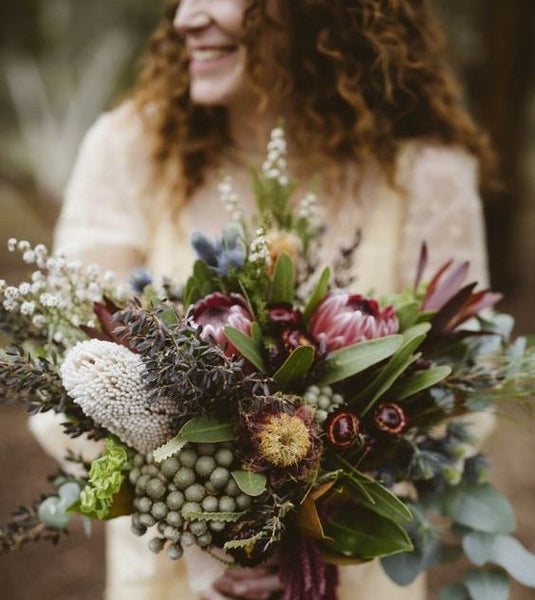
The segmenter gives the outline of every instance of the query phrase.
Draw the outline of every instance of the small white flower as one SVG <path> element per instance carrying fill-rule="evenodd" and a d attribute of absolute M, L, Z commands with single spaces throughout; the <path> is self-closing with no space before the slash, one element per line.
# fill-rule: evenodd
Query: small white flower
<path fill-rule="evenodd" d="M 44 292 L 46 293 L 41 294 L 39 298 L 39 302 L 45 307 L 50 308 L 54 308 L 59 307 L 61 303 L 58 297 L 52 294 Z"/>
<path fill-rule="evenodd" d="M 19 291 L 17 287 L 11 286 L 7 286 L 4 292 L 4 294 L 5 298 L 9 300 L 13 300 L 19 297 Z"/>
<path fill-rule="evenodd" d="M 94 264 L 90 264 L 86 269 L 86 274 L 90 277 L 94 278 L 98 277 L 100 273 L 100 269 L 98 265 Z"/>
<path fill-rule="evenodd" d="M 30 287 L 30 290 L 32 294 L 36 295 L 46 286 L 45 282 L 41 281 L 37 281 L 33 283 L 32 283 Z"/>
<path fill-rule="evenodd" d="M 83 266 L 83 262 L 76 260 L 72 260 L 74 261 L 69 261 L 67 265 L 67 269 L 70 273 L 75 274 L 79 273 Z"/>
<path fill-rule="evenodd" d="M 31 280 L 34 282 L 38 282 L 42 281 L 44 277 L 41 271 L 34 271 L 31 276 Z"/>
<path fill-rule="evenodd" d="M 32 250 L 27 250 L 23 253 L 22 257 L 23 261 L 27 264 L 31 264 L 35 263 L 36 259 L 36 255 L 34 251 Z"/>
<path fill-rule="evenodd" d="M 60 332 L 55 332 L 53 336 L 53 340 L 57 343 L 61 343 L 64 341 L 64 337 L 62 333 Z"/>
<path fill-rule="evenodd" d="M 15 251 L 17 247 L 17 239 L 12 237 L 12 238 L 9 239 L 7 243 L 9 252 L 15 252 Z"/>
<path fill-rule="evenodd" d="M 33 314 L 35 310 L 35 302 L 31 301 L 26 301 L 21 304 L 20 310 L 21 314 L 25 316 L 29 316 Z"/>
<path fill-rule="evenodd" d="M 48 270 L 52 270 L 56 268 L 56 259 L 51 257 L 49 257 L 46 261 L 45 265 Z"/>
<path fill-rule="evenodd" d="M 18 287 L 20 294 L 24 296 L 29 294 L 31 290 L 31 285 L 27 282 L 23 282 Z"/>
<path fill-rule="evenodd" d="M 32 323 L 35 327 L 40 328 L 45 325 L 46 321 L 44 315 L 38 314 L 39 315 L 34 315 L 32 319 Z"/>
<path fill-rule="evenodd" d="M 116 280 L 116 276 L 114 272 L 109 270 L 104 273 L 103 279 L 106 284 L 112 284 Z"/>
<path fill-rule="evenodd" d="M 17 247 L 20 252 L 24 252 L 31 249 L 31 246 L 29 242 L 25 240 L 22 240 L 17 243 Z"/>
<path fill-rule="evenodd" d="M 17 304 L 15 300 L 6 298 L 3 302 L 3 307 L 6 311 L 10 312 L 16 309 L 17 308 Z"/>
<path fill-rule="evenodd" d="M 0 279 L 0 292 L 4 290 L 6 286 L 7 285 L 5 280 L 4 279 Z"/>

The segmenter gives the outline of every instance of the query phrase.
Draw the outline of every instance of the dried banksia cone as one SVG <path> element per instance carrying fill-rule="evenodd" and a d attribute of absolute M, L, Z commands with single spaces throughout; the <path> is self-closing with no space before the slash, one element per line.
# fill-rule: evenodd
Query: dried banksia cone
<path fill-rule="evenodd" d="M 68 353 L 61 368 L 61 375 L 63 384 L 70 397 L 80 406 L 85 414 L 125 443 L 140 452 L 147 452 L 164 443 L 174 435 L 173 420 L 177 411 L 174 403 L 165 399 L 150 401 L 142 376 L 145 367 L 140 357 L 123 346 L 108 341 L 92 340 L 79 343 Z"/>

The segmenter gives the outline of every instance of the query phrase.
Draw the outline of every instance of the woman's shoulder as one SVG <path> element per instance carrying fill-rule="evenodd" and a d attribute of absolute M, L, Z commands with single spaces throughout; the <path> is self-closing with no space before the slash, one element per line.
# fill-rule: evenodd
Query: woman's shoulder
<path fill-rule="evenodd" d="M 472 187 L 478 184 L 478 174 L 479 166 L 477 158 L 461 145 L 450 145 L 436 141 L 418 139 L 404 142 L 401 147 L 398 157 L 397 168 L 397 182 L 410 191 L 414 186 L 422 186 L 432 188 L 443 185 L 450 186 Z"/>

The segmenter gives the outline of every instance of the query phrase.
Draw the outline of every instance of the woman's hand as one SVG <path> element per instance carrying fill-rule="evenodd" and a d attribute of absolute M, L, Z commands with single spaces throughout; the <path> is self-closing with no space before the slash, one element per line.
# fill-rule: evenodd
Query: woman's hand
<path fill-rule="evenodd" d="M 229 568 L 225 572 L 213 585 L 211 589 L 204 593 L 203 600 L 226 600 L 230 597 L 239 598 L 246 600 L 268 600 L 272 594 L 282 589 L 281 583 L 278 574 L 269 566 L 263 566 L 254 568 Z"/>

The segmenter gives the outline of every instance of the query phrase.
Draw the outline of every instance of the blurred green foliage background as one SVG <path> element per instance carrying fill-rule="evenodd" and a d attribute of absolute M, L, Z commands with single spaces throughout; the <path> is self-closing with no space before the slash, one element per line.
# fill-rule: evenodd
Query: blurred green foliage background
<path fill-rule="evenodd" d="M 21 277 L 19 266 L 5 251 L 3 241 L 12 236 L 48 243 L 81 137 L 100 112 L 116 102 L 132 83 L 149 35 L 162 15 L 164 0 L 4 0 L 0 4 L 0 264 L 3 276 L 14 281 Z M 503 187 L 485 199 L 489 250 L 494 287 L 506 293 L 507 299 L 502 308 L 516 315 L 519 331 L 535 333 L 535 315 L 532 307 L 535 296 L 535 0 L 431 0 L 443 22 L 453 62 L 464 87 L 466 103 L 476 120 L 489 131 L 501 159 Z M 88 544 L 79 530 L 52 552 L 44 547 L 28 548 L 18 555 L 2 557 L 0 564 L 0 596 L 6 600 L 95 600 L 103 595 L 104 583 L 103 531 L 98 526 Z M 52 461 L 44 455 L 25 428 L 25 417 L 17 407 L 9 407 L 0 414 L 0 520 L 6 518 L 19 502 L 32 500 L 47 486 L 41 474 L 55 471 Z M 505 418 L 488 446 L 494 466 L 494 479 L 512 497 L 519 516 L 519 538 L 535 551 L 535 528 L 531 514 L 535 505 L 535 474 L 522 458 L 534 454 L 533 425 L 520 425 Z M 431 582 L 432 598 L 443 580 L 455 576 L 449 568 L 434 571 Z M 535 599 L 535 592 L 514 587 L 512 600 Z"/>

